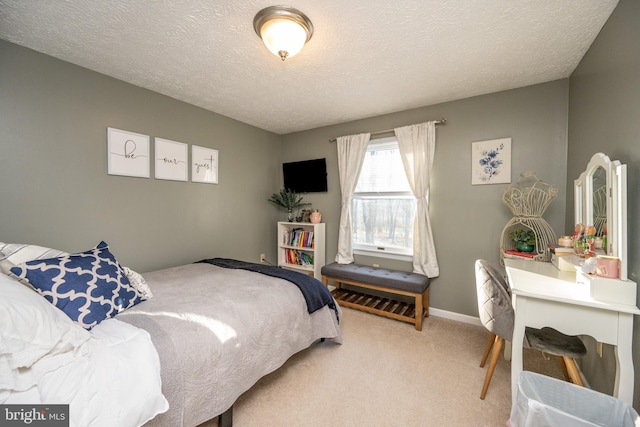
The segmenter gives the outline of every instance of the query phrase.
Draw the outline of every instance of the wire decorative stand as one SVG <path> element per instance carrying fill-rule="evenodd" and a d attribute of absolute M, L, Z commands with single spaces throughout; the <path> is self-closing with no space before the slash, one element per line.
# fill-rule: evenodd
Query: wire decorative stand
<path fill-rule="evenodd" d="M 537 261 L 550 261 L 550 252 L 547 245 L 557 241 L 557 237 L 551 227 L 542 216 L 550 204 L 557 195 L 557 188 L 539 179 L 534 171 L 527 171 L 520 174 L 519 180 L 506 188 L 502 194 L 502 200 L 509 208 L 514 216 L 503 229 L 500 241 L 500 262 L 504 266 L 505 250 L 516 250 L 516 243 L 508 237 L 510 232 L 519 228 L 529 229 L 533 231 L 536 241 L 532 260 Z"/>

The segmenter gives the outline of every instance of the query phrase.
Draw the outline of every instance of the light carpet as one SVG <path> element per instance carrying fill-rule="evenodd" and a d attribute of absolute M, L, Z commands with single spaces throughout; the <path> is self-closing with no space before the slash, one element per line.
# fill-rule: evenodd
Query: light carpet
<path fill-rule="evenodd" d="M 265 377 L 239 398 L 234 406 L 233 427 L 278 426 L 322 427 L 327 426 L 506 426 L 511 406 L 510 377 L 510 362 L 503 358 L 499 360 L 485 400 L 479 398 L 487 367 L 480 369 L 479 364 L 489 333 L 483 327 L 432 316 L 426 320 L 420 333 L 413 325 L 350 309 L 344 307 L 342 323 L 344 342 L 341 346 L 330 342 L 318 343 L 292 357 L 280 369 Z M 562 374 L 555 357 L 550 359 L 535 350 L 525 350 L 524 368 L 560 378 Z M 218 421 L 212 420 L 202 426 L 216 426 Z"/>

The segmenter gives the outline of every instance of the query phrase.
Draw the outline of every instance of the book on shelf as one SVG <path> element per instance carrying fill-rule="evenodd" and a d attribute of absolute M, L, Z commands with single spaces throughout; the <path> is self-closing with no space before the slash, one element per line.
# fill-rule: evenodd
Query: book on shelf
<path fill-rule="evenodd" d="M 300 259 L 302 263 L 302 265 L 307 265 L 312 266 L 313 264 L 313 258 L 310 254 L 303 252 L 301 252 L 300 255 Z"/>
<path fill-rule="evenodd" d="M 523 252 L 515 250 L 505 250 L 504 253 L 504 258 L 508 258 L 523 259 L 533 260 L 537 254 L 533 252 Z"/>
<path fill-rule="evenodd" d="M 283 232 L 283 244 L 289 246 L 307 248 L 313 248 L 313 231 L 308 231 L 301 228 L 294 228 L 287 231 Z"/>
<path fill-rule="evenodd" d="M 313 266 L 314 264 L 313 260 L 313 256 L 306 252 L 295 249 L 285 249 L 285 257 L 287 264 L 297 265 L 304 266 Z"/>
<path fill-rule="evenodd" d="M 568 247 L 560 246 L 556 244 L 552 243 L 548 243 L 547 246 L 551 253 L 555 254 L 558 256 L 566 256 L 571 255 L 575 253 L 575 251 L 573 247 Z"/>

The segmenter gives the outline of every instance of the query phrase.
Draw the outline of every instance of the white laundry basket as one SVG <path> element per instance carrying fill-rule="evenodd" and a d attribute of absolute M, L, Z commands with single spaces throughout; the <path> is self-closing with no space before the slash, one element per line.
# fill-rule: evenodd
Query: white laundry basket
<path fill-rule="evenodd" d="M 568 427 L 601 426 L 631 427 L 640 426 L 640 419 L 637 412 L 629 405 L 614 397 L 583 387 L 547 376 L 528 371 L 522 371 L 519 378 L 517 396 L 512 405 L 510 424 L 514 427 L 530 427 L 555 426 Z"/>

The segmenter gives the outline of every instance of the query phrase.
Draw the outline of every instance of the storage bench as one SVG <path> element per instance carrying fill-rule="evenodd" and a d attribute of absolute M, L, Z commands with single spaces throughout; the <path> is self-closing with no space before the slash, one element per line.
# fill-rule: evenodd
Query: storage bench
<path fill-rule="evenodd" d="M 379 315 L 414 324 L 417 331 L 422 331 L 423 318 L 429 316 L 429 278 L 420 274 L 353 264 L 345 264 L 331 263 L 322 267 L 321 271 L 323 285 L 328 286 L 330 281 L 334 281 L 337 288 L 331 292 L 339 305 Z M 342 288 L 342 283 L 390 294 L 388 297 L 371 295 L 357 291 Z M 394 299 L 392 295 L 400 295 L 414 298 L 414 304 Z"/>

